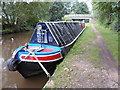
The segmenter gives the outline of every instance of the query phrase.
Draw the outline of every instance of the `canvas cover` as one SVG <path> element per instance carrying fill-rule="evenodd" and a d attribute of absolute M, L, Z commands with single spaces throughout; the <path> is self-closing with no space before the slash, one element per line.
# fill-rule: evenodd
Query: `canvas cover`
<path fill-rule="evenodd" d="M 42 29 L 43 29 L 42 35 L 38 33 L 38 31 L 36 27 L 35 30 L 31 39 L 30 43 L 42 43 L 52 45 L 59 46 L 61 47 L 67 45 L 73 41 L 80 33 L 83 29 L 85 27 L 81 26 L 80 22 L 47 22 L 43 23 L 39 22 L 36 26 L 38 25 L 42 25 Z M 41 37 L 43 38 L 39 38 L 39 36 Z M 42 36 L 43 35 L 45 36 Z"/>

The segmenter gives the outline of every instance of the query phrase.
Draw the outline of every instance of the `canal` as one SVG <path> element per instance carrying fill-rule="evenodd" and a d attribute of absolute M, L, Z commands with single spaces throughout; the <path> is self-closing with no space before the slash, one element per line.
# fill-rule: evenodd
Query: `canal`
<path fill-rule="evenodd" d="M 20 75 L 17 71 L 13 72 L 7 70 L 6 67 L 5 61 L 10 58 L 14 50 L 19 47 L 25 44 L 25 43 L 29 43 L 31 36 L 33 32 L 34 31 L 29 31 L 27 32 L 17 33 L 5 35 L 2 36 L 2 42 L 1 40 L 2 44 L 1 43 L 2 47 L 2 52 L 1 63 L 3 60 L 2 71 L 2 88 L 41 88 L 45 85 L 48 80 L 48 79 L 45 74 L 44 74 L 37 76 L 26 79 Z"/>

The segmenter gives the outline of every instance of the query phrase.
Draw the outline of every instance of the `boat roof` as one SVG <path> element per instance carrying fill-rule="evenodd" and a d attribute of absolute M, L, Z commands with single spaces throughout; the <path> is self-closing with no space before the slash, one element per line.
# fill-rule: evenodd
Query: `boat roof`
<path fill-rule="evenodd" d="M 78 21 L 58 21 L 54 22 L 38 22 L 36 26 L 38 25 L 42 25 L 43 29 L 46 29 L 47 28 L 50 32 L 55 40 L 58 46 L 63 47 L 67 46 L 75 41 L 82 32 L 83 31 L 85 27 L 80 26 L 80 22 Z"/>

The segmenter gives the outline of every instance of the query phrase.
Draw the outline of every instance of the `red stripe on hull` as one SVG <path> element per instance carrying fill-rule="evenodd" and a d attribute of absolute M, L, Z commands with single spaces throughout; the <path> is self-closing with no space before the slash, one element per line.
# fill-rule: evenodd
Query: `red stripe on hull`
<path fill-rule="evenodd" d="M 46 61 L 51 60 L 58 59 L 62 57 L 60 53 L 57 54 L 49 56 L 41 57 L 39 56 L 37 57 L 39 61 Z M 35 60 L 37 59 L 33 56 L 27 56 L 29 57 L 25 58 L 26 56 L 24 54 L 24 57 L 22 54 L 21 59 L 31 60 Z"/>

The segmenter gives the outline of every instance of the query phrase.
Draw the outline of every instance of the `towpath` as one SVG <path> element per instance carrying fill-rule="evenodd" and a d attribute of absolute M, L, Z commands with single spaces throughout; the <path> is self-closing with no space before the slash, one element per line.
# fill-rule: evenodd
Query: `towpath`
<path fill-rule="evenodd" d="M 68 66 L 63 64 L 63 65 L 60 66 L 64 66 L 63 73 L 59 74 L 56 74 L 60 71 L 57 72 L 56 70 L 54 77 L 50 79 L 46 85 L 46 87 L 57 88 L 118 88 L 118 69 L 116 60 L 114 58 L 109 50 L 106 46 L 106 45 L 102 36 L 100 35 L 99 30 L 96 29 L 92 23 L 90 27 L 96 38 L 92 39 L 89 39 L 89 42 L 93 44 L 91 44 L 86 46 L 85 44 L 82 48 L 86 48 L 85 49 L 83 52 L 83 54 L 75 55 L 68 60 L 66 58 L 66 62 L 71 62 L 67 64 L 69 64 L 69 68 Z M 100 59 L 99 65 L 91 61 L 90 58 L 87 57 L 89 53 L 89 48 L 94 49 L 94 45 L 95 46 L 99 48 L 99 52 L 93 55 L 97 55 L 101 58 Z M 56 80 L 59 79 L 61 80 Z"/>

